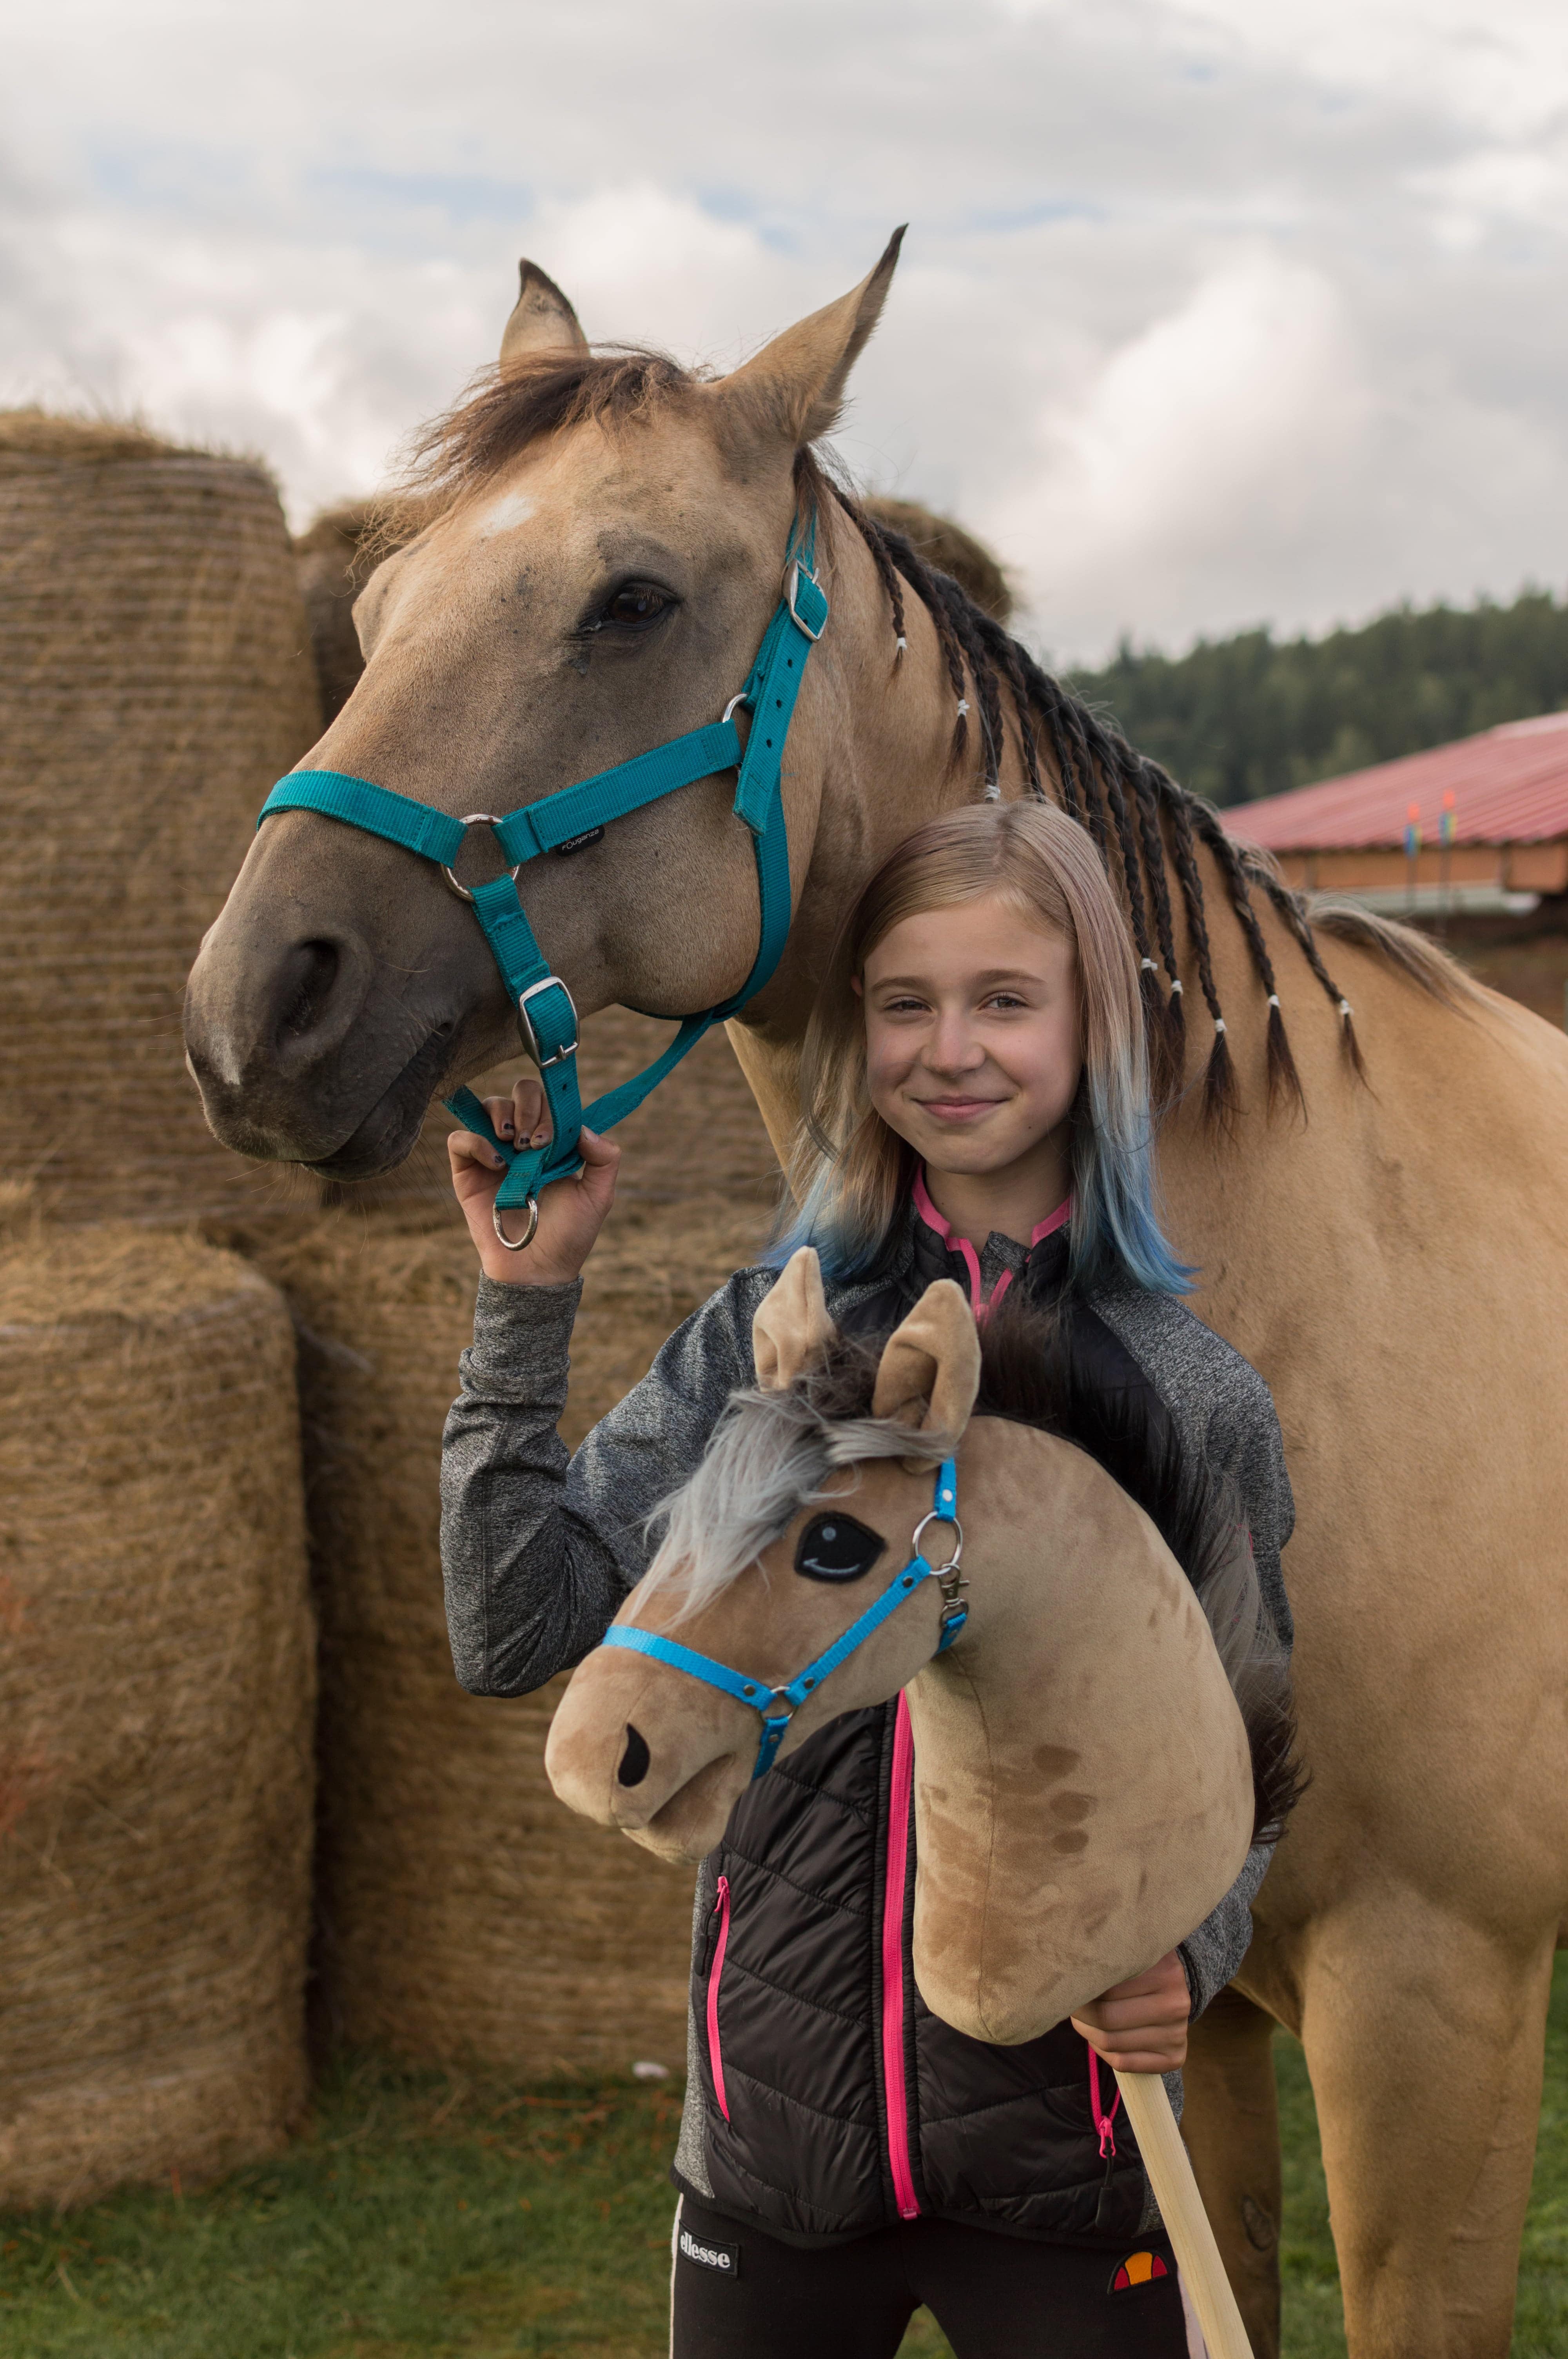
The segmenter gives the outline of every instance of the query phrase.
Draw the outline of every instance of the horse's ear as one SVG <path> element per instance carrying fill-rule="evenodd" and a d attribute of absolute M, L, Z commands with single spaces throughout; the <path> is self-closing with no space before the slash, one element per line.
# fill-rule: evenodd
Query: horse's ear
<path fill-rule="evenodd" d="M 945 1431 L 957 1441 L 967 1427 L 979 1386 L 981 1349 L 974 1313 L 962 1290 L 952 1279 L 935 1280 L 888 1341 L 877 1373 L 871 1411 L 878 1418 L 892 1418 L 915 1428 Z"/>
<path fill-rule="evenodd" d="M 877 324 L 898 258 L 904 228 L 897 229 L 874 269 L 851 292 L 787 329 L 712 389 L 732 432 L 745 440 L 759 432 L 795 449 L 829 431 L 838 419 L 849 372 Z"/>
<path fill-rule="evenodd" d="M 837 1333 L 827 1311 L 817 1254 L 810 1247 L 801 1247 L 792 1256 L 773 1286 L 758 1307 L 752 1321 L 753 1353 L 759 1384 L 766 1389 L 786 1390 L 807 1365 L 823 1355 Z"/>
<path fill-rule="evenodd" d="M 564 357 L 572 353 L 587 353 L 589 348 L 573 306 L 552 279 L 534 263 L 524 257 L 519 264 L 520 292 L 503 332 L 499 357 L 503 367 L 519 357 L 555 351 Z"/>

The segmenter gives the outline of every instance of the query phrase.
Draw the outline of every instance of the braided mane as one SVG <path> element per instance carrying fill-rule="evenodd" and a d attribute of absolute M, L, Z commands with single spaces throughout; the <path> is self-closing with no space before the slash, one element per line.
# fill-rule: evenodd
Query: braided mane
<path fill-rule="evenodd" d="M 1269 856 L 1232 840 L 1214 806 L 1186 790 L 1051 674 L 952 578 L 927 566 L 907 536 L 871 514 L 808 447 L 795 461 L 797 495 L 825 524 L 837 508 L 864 540 L 887 599 L 898 658 L 906 649 L 906 586 L 931 617 L 957 709 L 948 760 L 956 767 L 968 751 L 970 680 L 983 742 L 983 795 L 997 799 L 1010 715 L 1031 796 L 1048 799 L 1048 767 L 1066 813 L 1087 830 L 1123 896 L 1137 951 L 1156 1102 L 1170 1103 L 1184 1070 L 1186 1027 L 1184 989 L 1175 952 L 1170 875 L 1173 871 L 1195 953 L 1198 983 L 1214 1032 L 1202 1092 L 1206 1116 L 1230 1131 L 1238 1112 L 1238 1086 L 1216 978 L 1198 850 L 1203 845 L 1217 863 L 1267 1005 L 1267 1094 L 1270 1110 L 1282 1098 L 1304 1113 L 1304 1095 L 1281 1010 L 1275 969 L 1252 897 L 1260 892 L 1280 914 L 1338 1018 L 1344 1053 L 1357 1080 L 1367 1075 L 1349 1004 L 1324 961 L 1306 897 L 1285 886 Z M 663 409 L 693 400 L 710 375 L 640 347 L 609 347 L 594 353 L 547 353 L 483 373 L 467 397 L 417 437 L 404 490 L 416 495 L 407 521 L 416 529 L 498 472 L 538 437 L 597 419 L 613 429 L 633 429 Z M 1365 912 L 1331 906 L 1316 909 L 1317 929 L 1378 952 L 1421 990 L 1451 1007 L 1477 994 L 1463 970 L 1417 934 Z M 389 528 L 367 551 L 374 561 L 408 534 L 391 506 Z"/>

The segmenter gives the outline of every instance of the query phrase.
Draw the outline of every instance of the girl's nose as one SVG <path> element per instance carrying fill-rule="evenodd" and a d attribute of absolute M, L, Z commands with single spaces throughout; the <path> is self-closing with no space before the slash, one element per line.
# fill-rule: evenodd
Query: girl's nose
<path fill-rule="evenodd" d="M 957 1073 L 972 1071 L 985 1061 L 985 1049 L 974 1037 L 966 1022 L 959 1016 L 940 1018 L 927 1044 L 925 1060 L 929 1066 L 941 1072 Z"/>

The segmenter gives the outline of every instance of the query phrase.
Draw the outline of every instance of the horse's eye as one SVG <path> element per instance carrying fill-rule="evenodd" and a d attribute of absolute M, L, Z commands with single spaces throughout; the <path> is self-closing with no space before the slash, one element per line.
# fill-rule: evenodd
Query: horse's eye
<path fill-rule="evenodd" d="M 660 619 L 673 603 L 668 594 L 647 584 L 632 583 L 623 586 L 610 598 L 602 611 L 601 621 L 622 628 L 645 629 Z"/>
<path fill-rule="evenodd" d="M 836 1582 L 854 1580 L 866 1574 L 887 1545 L 881 1537 L 852 1517 L 839 1514 L 816 1517 L 802 1533 L 795 1556 L 795 1570 L 809 1578 Z"/>

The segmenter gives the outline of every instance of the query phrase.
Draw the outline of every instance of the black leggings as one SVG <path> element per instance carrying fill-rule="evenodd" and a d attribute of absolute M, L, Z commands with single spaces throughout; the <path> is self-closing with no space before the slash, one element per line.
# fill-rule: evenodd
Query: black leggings
<path fill-rule="evenodd" d="M 933 2312 L 958 2359 L 1188 2359 L 1189 2346 L 1174 2260 L 1162 2234 L 1133 2238 L 1126 2250 L 1042 2244 L 925 2217 L 827 2248 L 797 2248 L 684 2198 L 677 2211 L 674 2238 L 672 2359 L 894 2359 L 913 2313 L 924 2303 Z"/>

